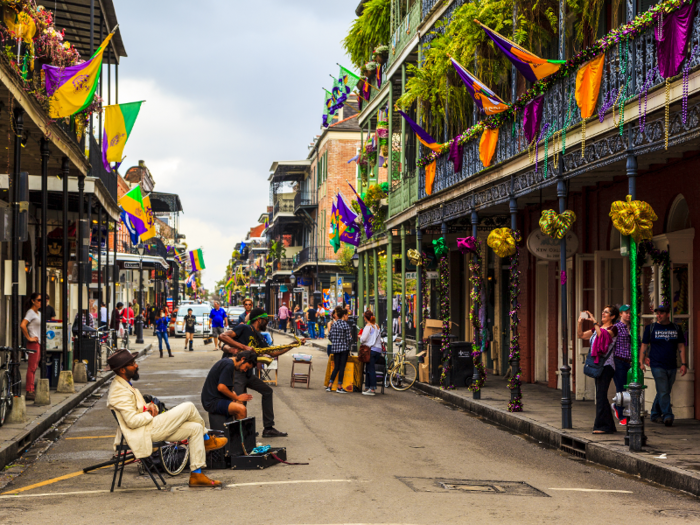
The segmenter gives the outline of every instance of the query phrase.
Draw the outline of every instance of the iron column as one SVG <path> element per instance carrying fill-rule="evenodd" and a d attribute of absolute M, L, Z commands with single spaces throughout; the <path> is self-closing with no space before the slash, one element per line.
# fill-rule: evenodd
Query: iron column
<path fill-rule="evenodd" d="M 472 237 L 477 238 L 479 218 L 477 211 L 473 208 L 471 215 Z M 474 385 L 477 385 L 481 379 L 479 370 L 477 367 L 478 359 L 484 360 L 482 355 L 473 359 L 473 376 L 472 380 Z M 473 339 L 476 345 L 480 345 L 481 341 L 481 334 L 475 332 Z M 473 399 L 477 400 L 481 399 L 481 390 L 479 389 L 473 391 Z M 481 312 L 477 311 L 475 315 L 479 316 Z M 476 352 L 476 349 L 472 350 Z"/>
<path fill-rule="evenodd" d="M 562 366 L 560 370 L 562 379 L 562 398 L 561 402 L 562 410 L 562 428 L 567 429 L 572 428 L 572 423 L 571 374 L 571 368 L 569 364 L 568 347 L 567 310 L 566 243 L 565 235 L 560 241 L 561 307 L 561 333 L 562 355 Z M 563 178 L 563 171 L 560 171 L 560 177 L 557 186 L 557 193 L 559 200 L 559 213 L 563 213 L 566 209 L 567 189 L 566 183 Z M 561 160 L 563 156 L 560 155 L 560 167 L 562 167 Z"/>
<path fill-rule="evenodd" d="M 19 185 L 21 166 L 21 156 L 23 124 L 23 110 L 15 107 L 14 111 L 15 131 L 14 154 L 14 165 L 12 185 L 12 249 L 11 272 L 12 285 L 11 308 L 11 326 L 13 357 L 14 362 L 19 362 L 20 330 L 19 275 L 19 255 L 20 245 L 19 216 L 20 212 L 19 207 L 20 194 Z M 12 391 L 15 396 L 21 395 L 20 388 L 18 384 Z"/>
<path fill-rule="evenodd" d="M 82 360 L 81 344 L 83 335 L 83 296 L 84 264 L 82 255 L 83 251 L 82 245 L 84 241 L 83 236 L 85 226 L 84 209 L 85 204 L 84 199 L 85 175 L 79 172 L 78 175 L 78 224 L 76 230 L 76 258 L 78 266 L 78 296 L 77 300 L 78 304 L 78 334 L 76 338 L 76 359 Z"/>
<path fill-rule="evenodd" d="M 62 220 L 63 238 L 62 253 L 63 257 L 62 266 L 61 292 L 62 310 L 62 344 L 64 364 L 64 369 L 70 370 L 72 361 L 72 353 L 69 348 L 68 317 L 69 317 L 68 306 L 68 266 L 70 251 L 70 244 L 68 240 L 68 221 L 69 195 L 68 191 L 69 161 L 67 157 L 62 157 L 62 167 L 61 167 L 63 187 L 62 186 L 63 207 Z"/>
<path fill-rule="evenodd" d="M 422 331 L 423 313 L 422 308 L 424 291 L 422 288 L 422 273 L 424 269 L 422 264 L 419 264 L 416 269 L 417 315 L 416 335 L 417 351 L 420 354 L 423 350 Z M 419 254 L 422 254 L 422 230 L 418 227 L 416 227 L 416 248 Z"/>
<path fill-rule="evenodd" d="M 98 322 L 97 324 L 99 329 L 102 322 L 101 309 L 103 305 L 102 273 L 102 259 L 101 255 L 102 251 L 101 247 L 102 243 L 102 206 L 98 201 L 98 223 L 97 236 L 98 252 L 97 256 L 98 262 L 98 300 L 97 304 Z"/>
<path fill-rule="evenodd" d="M 41 310 L 41 341 L 40 378 L 46 378 L 47 368 L 46 337 L 46 330 L 47 282 L 47 237 L 48 183 L 48 164 L 50 152 L 48 140 L 43 136 L 40 141 L 41 165 L 41 198 L 42 202 L 41 219 L 41 237 L 42 241 L 41 258 L 41 269 L 39 276 L 41 282 L 40 291 L 42 299 Z"/>
<path fill-rule="evenodd" d="M 511 230 L 515 232 L 517 229 L 517 199 L 512 195 L 509 202 L 509 206 L 511 221 Z M 511 366 L 511 377 L 515 378 L 520 372 L 520 362 L 519 355 L 517 355 L 510 360 Z M 511 389 L 511 400 L 517 399 L 521 399 L 521 388 L 519 384 L 513 389 Z M 512 311 L 516 311 L 516 307 L 518 299 L 514 298 L 510 306 Z M 511 330 L 513 331 L 512 336 L 514 336 L 518 329 L 517 327 L 512 327 Z"/>
<path fill-rule="evenodd" d="M 401 267 L 402 273 L 401 277 L 402 281 L 401 304 L 400 319 L 400 325 L 402 341 L 404 343 L 406 339 L 406 309 L 407 305 L 406 298 L 406 265 L 407 261 L 406 254 L 406 236 L 405 223 L 401 225 L 400 235 L 401 237 Z M 405 342 L 404 346 L 405 349 Z"/>
<path fill-rule="evenodd" d="M 387 297 L 387 353 L 390 359 L 393 355 L 393 234 L 391 229 L 387 229 L 387 261 L 386 265 L 387 275 L 386 293 Z"/>

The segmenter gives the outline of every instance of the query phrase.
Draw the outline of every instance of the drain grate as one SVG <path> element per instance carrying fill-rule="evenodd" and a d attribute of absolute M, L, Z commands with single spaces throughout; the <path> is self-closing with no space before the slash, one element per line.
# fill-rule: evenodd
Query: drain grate
<path fill-rule="evenodd" d="M 561 441 L 560 448 L 561 450 L 579 458 L 586 459 L 586 442 L 582 441 L 569 437 L 565 436 L 561 436 Z"/>
<path fill-rule="evenodd" d="M 450 493 L 473 494 L 499 494 L 515 496 L 549 497 L 547 494 L 524 482 L 514 481 L 470 480 L 438 478 L 428 478 L 398 477 L 396 478 L 405 484 L 415 492 Z"/>

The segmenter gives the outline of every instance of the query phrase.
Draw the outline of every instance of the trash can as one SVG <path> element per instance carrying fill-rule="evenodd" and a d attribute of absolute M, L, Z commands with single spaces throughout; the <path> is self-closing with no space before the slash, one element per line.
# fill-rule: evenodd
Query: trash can
<path fill-rule="evenodd" d="M 47 373 L 47 377 L 49 381 L 50 388 L 56 388 L 58 383 L 58 379 L 61 371 L 61 366 L 62 358 L 63 354 L 61 350 L 57 351 L 50 351 L 50 350 L 46 353 L 48 354 Z"/>
<path fill-rule="evenodd" d="M 435 386 L 439 386 L 442 372 L 442 360 L 443 358 L 441 349 L 442 341 L 442 335 L 436 334 L 429 337 L 429 349 L 430 353 L 429 360 L 430 367 L 429 368 L 429 384 Z M 449 338 L 451 346 L 456 337 L 456 336 L 450 334 Z"/>
<path fill-rule="evenodd" d="M 451 373 L 452 385 L 458 388 L 467 387 L 472 383 L 473 375 L 473 359 L 471 355 L 472 349 L 472 342 L 459 341 L 457 342 L 452 342 L 450 346 L 452 358 L 451 361 Z"/>
<path fill-rule="evenodd" d="M 95 377 L 97 373 L 97 338 L 82 337 L 80 343 L 81 359 L 87 361 L 87 367 L 88 373 Z"/>

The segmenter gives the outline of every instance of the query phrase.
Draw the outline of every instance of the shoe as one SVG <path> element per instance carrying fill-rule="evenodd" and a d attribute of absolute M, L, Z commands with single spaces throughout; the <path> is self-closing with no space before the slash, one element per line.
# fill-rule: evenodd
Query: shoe
<path fill-rule="evenodd" d="M 666 418 L 663 422 L 666 427 L 672 427 L 673 425 L 673 418 Z"/>
<path fill-rule="evenodd" d="M 25 396 L 25 400 L 28 401 L 35 400 L 35 392 L 26 392 Z"/>
<path fill-rule="evenodd" d="M 651 420 L 651 422 L 656 423 L 661 423 L 663 422 L 661 418 L 662 417 L 652 417 Z"/>
<path fill-rule="evenodd" d="M 268 427 L 270 428 L 264 428 L 262 436 L 263 438 L 278 437 L 287 437 L 288 435 L 287 433 L 279 431 L 273 427 Z"/>
<path fill-rule="evenodd" d="M 373 396 L 375 396 L 375 392 L 371 391 L 372 390 L 369 390 L 362 392 L 362 395 Z"/>
<path fill-rule="evenodd" d="M 615 416 L 618 421 L 622 424 L 622 420 L 625 419 L 622 407 L 617 407 L 616 403 L 611 403 L 611 407 Z"/>
<path fill-rule="evenodd" d="M 344 388 L 340 387 L 338 387 L 336 391 L 337 393 L 342 394 L 346 394 L 347 392 Z"/>
<path fill-rule="evenodd" d="M 211 438 L 205 441 L 205 452 L 209 452 L 223 448 L 228 442 L 228 439 L 224 437 L 209 437 Z"/>
<path fill-rule="evenodd" d="M 620 425 L 625 426 L 626 426 L 628 422 L 628 418 L 626 417 L 619 421 Z"/>
<path fill-rule="evenodd" d="M 189 481 L 189 487 L 221 487 L 221 481 L 212 480 L 202 473 L 191 473 Z"/>
<path fill-rule="evenodd" d="M 330 392 L 332 391 L 332 387 L 330 384 L 328 387 L 327 385 L 326 392 Z"/>
<path fill-rule="evenodd" d="M 169 351 L 168 353 L 169 357 L 174 357 L 174 355 Z"/>

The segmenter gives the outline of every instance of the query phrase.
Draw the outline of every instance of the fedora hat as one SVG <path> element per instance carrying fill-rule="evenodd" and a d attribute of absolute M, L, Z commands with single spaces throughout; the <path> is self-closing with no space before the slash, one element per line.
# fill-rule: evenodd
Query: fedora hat
<path fill-rule="evenodd" d="M 110 370 L 117 370 L 124 367 L 132 361 L 138 356 L 137 352 L 132 353 L 125 349 L 122 349 L 110 356 L 107 361 Z"/>

